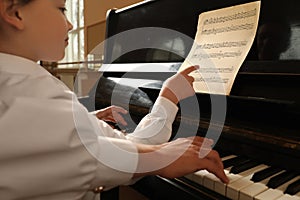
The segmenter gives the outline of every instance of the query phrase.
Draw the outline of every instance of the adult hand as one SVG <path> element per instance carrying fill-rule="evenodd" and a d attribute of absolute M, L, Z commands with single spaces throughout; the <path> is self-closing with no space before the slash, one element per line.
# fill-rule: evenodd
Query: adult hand
<path fill-rule="evenodd" d="M 191 76 L 189 76 L 189 72 L 190 73 L 200 68 L 198 67 L 200 66 L 191 66 L 174 75 L 166 80 L 160 93 L 160 95 L 165 97 L 172 101 L 172 102 L 176 104 L 181 100 L 185 98 L 189 97 L 195 94 L 193 87 L 194 78 Z"/>
<path fill-rule="evenodd" d="M 113 105 L 103 109 L 96 111 L 96 115 L 98 119 L 105 121 L 109 121 L 115 123 L 120 123 L 122 125 L 126 126 L 127 124 L 127 123 L 123 117 L 122 114 L 127 114 L 128 112 L 128 111 L 121 107 Z"/>

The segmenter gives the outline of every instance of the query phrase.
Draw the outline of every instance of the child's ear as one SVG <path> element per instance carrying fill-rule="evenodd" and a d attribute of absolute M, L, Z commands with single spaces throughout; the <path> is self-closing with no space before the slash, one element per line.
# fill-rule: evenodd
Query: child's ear
<path fill-rule="evenodd" d="M 1 17 L 3 21 L 7 22 L 7 23 L 15 28 L 20 30 L 24 29 L 24 25 L 23 22 L 20 12 L 20 7 L 17 5 L 13 5 L 13 1 L 0 0 L 0 17 Z"/>

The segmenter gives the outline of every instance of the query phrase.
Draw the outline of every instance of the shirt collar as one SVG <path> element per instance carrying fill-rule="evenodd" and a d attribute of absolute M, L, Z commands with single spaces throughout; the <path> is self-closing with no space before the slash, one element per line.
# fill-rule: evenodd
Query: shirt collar
<path fill-rule="evenodd" d="M 26 58 L 10 54 L 2 53 L 0 51 L 0 71 L 3 71 L 12 73 L 23 74 L 42 73 L 48 73 L 48 71 L 42 67 L 42 66 L 35 62 Z"/>

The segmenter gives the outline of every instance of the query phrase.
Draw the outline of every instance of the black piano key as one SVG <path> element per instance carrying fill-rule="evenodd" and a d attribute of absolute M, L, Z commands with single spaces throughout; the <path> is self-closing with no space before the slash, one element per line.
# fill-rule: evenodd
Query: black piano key
<path fill-rule="evenodd" d="M 259 165 L 259 163 L 249 160 L 250 161 L 247 161 L 243 163 L 236 165 L 231 168 L 230 173 L 237 174 L 252 168 Z"/>
<path fill-rule="evenodd" d="M 276 167 L 272 167 L 272 166 L 262 170 L 255 173 L 254 174 L 251 179 L 254 182 L 258 182 L 263 180 L 275 174 L 280 172 L 281 171 L 283 170 L 281 169 Z"/>
<path fill-rule="evenodd" d="M 232 155 L 232 153 L 225 151 L 218 151 L 220 157 L 222 158 L 227 156 Z"/>
<path fill-rule="evenodd" d="M 288 171 L 286 171 L 278 175 L 271 178 L 267 184 L 268 187 L 271 188 L 275 189 L 276 188 L 288 181 L 297 176 L 297 173 Z"/>
<path fill-rule="evenodd" d="M 241 156 L 238 156 L 230 159 L 226 159 L 228 160 L 223 161 L 224 168 L 226 168 L 236 165 L 249 161 L 249 159 Z"/>
<path fill-rule="evenodd" d="M 290 184 L 287 188 L 285 192 L 286 193 L 290 195 L 294 195 L 299 192 L 300 192 L 300 179 L 298 179 L 298 180 Z"/>

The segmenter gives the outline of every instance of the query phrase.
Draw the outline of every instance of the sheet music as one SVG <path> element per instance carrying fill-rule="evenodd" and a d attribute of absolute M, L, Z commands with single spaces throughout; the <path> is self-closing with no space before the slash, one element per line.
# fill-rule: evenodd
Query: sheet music
<path fill-rule="evenodd" d="M 253 43 L 258 24 L 260 5 L 260 1 L 253 2 L 201 13 L 199 16 L 197 31 L 195 41 L 189 54 L 183 63 L 179 70 L 180 71 L 191 65 L 199 65 L 200 69 L 190 74 L 195 78 L 194 87 L 195 91 L 199 92 L 215 94 L 222 94 L 229 95 L 235 78 Z"/>

